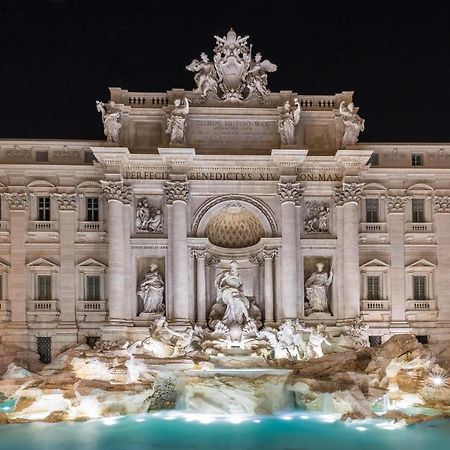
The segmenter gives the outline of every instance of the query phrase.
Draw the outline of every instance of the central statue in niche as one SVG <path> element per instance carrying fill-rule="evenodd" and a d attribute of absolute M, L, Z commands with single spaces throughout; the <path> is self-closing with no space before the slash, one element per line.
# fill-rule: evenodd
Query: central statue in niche
<path fill-rule="evenodd" d="M 305 311 L 307 315 L 316 312 L 329 312 L 328 293 L 328 289 L 332 282 L 333 278 L 333 269 L 331 269 L 329 274 L 323 270 L 325 264 L 321 263 L 316 263 L 316 270 L 313 272 L 305 283 L 306 296 L 307 300 L 307 305 L 305 305 Z"/>
<path fill-rule="evenodd" d="M 237 325 L 242 327 L 249 322 L 255 322 L 257 327 L 261 327 L 261 313 L 258 307 L 254 304 L 244 295 L 243 288 L 243 281 L 238 271 L 238 264 L 235 260 L 230 263 L 229 270 L 225 270 L 216 277 L 215 284 L 220 291 L 221 295 L 213 306 L 210 313 L 208 323 L 211 328 L 215 329 L 219 323 L 223 324 L 229 328 Z"/>

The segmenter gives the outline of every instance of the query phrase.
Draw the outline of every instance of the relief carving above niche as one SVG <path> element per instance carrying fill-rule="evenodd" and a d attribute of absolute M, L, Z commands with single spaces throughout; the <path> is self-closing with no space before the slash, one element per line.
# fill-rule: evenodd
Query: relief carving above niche
<path fill-rule="evenodd" d="M 142 198 L 137 200 L 135 222 L 136 230 L 140 232 L 144 232 L 159 233 L 163 232 L 164 220 L 163 214 L 160 206 L 146 198 Z"/>
<path fill-rule="evenodd" d="M 305 214 L 304 227 L 305 233 L 320 233 L 329 232 L 329 219 L 330 207 L 328 203 L 315 201 L 306 201 L 305 204 Z"/>

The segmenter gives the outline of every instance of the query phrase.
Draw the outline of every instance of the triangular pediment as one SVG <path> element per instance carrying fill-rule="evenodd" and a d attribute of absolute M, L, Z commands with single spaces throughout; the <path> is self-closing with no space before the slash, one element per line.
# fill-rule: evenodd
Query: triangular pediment
<path fill-rule="evenodd" d="M 92 258 L 90 258 L 78 264 L 79 267 L 90 267 L 94 266 L 95 267 L 100 267 L 104 268 L 108 267 L 104 264 Z"/>
<path fill-rule="evenodd" d="M 59 267 L 58 265 L 44 258 L 39 258 L 27 264 L 28 267 Z"/>
<path fill-rule="evenodd" d="M 360 268 L 375 267 L 379 267 L 388 268 L 389 266 L 389 264 L 385 263 L 384 262 L 380 260 L 375 258 L 364 264 L 360 266 Z"/>
<path fill-rule="evenodd" d="M 435 268 L 436 266 L 436 265 L 424 259 L 421 259 L 407 266 L 408 269 L 421 267 L 424 268 Z"/>

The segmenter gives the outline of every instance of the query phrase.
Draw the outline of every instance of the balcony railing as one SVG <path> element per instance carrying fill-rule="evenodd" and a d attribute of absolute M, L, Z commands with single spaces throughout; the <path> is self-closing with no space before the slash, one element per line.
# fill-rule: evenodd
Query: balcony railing
<path fill-rule="evenodd" d="M 31 231 L 46 232 L 57 231 L 57 221 L 31 221 L 29 230 Z"/>
<path fill-rule="evenodd" d="M 386 231 L 386 223 L 360 223 L 360 232 L 371 233 L 385 233 Z"/>
<path fill-rule="evenodd" d="M 406 303 L 406 310 L 409 311 L 435 311 L 436 309 L 436 300 L 407 300 Z"/>
<path fill-rule="evenodd" d="M 407 223 L 405 226 L 405 232 L 408 233 L 432 233 L 433 231 L 433 224 L 431 223 Z"/>
<path fill-rule="evenodd" d="M 30 302 L 30 306 L 29 311 L 32 312 L 59 312 L 58 305 L 59 304 L 58 300 L 35 300 Z"/>
<path fill-rule="evenodd" d="M 80 301 L 79 304 L 79 310 L 83 312 L 106 312 L 106 301 L 102 300 L 94 300 L 90 301 Z"/>
<path fill-rule="evenodd" d="M 84 232 L 100 232 L 104 231 L 104 222 L 92 221 L 83 221 L 79 222 L 79 231 Z"/>
<path fill-rule="evenodd" d="M 360 303 L 360 307 L 361 311 L 385 311 L 389 310 L 389 301 L 387 300 L 362 300 Z"/>

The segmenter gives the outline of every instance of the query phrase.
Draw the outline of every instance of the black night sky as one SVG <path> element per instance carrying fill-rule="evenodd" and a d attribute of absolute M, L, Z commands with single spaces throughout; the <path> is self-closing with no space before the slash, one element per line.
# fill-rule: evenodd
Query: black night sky
<path fill-rule="evenodd" d="M 0 138 L 27 138 L 104 139 L 101 122 L 95 107 L 95 99 L 109 100 L 108 86 L 140 91 L 164 92 L 175 87 L 190 89 L 194 87 L 193 74 L 183 68 L 203 51 L 211 55 L 215 42 L 213 34 L 225 35 L 231 26 L 241 35 L 249 34 L 254 50 L 278 65 L 278 71 L 269 77 L 269 88 L 273 91 L 289 89 L 305 94 L 332 94 L 345 90 L 355 90 L 355 102 L 360 108 L 360 115 L 366 119 L 366 130 L 361 136 L 361 142 L 450 142 L 450 1 L 446 0 L 305 0 L 247 1 L 105 0 L 0 0 L 0 85 L 2 100 L 0 119 Z"/>

